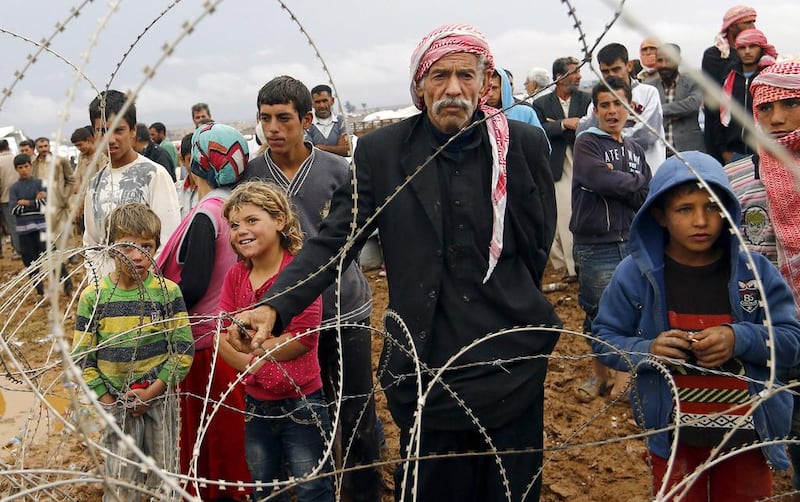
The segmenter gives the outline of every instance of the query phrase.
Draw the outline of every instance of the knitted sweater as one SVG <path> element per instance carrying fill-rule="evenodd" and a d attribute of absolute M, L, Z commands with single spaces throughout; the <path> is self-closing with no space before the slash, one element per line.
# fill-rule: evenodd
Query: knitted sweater
<path fill-rule="evenodd" d="M 83 377 L 87 385 L 99 396 L 109 393 L 117 397 L 129 390 L 131 385 L 160 379 L 169 385 L 174 385 L 185 377 L 191 367 L 194 351 L 193 339 L 183 299 L 177 284 L 149 273 L 141 286 L 130 290 L 120 288 L 107 276 L 83 290 L 79 300 L 73 342 L 73 354 L 75 358 L 83 358 Z"/>
<path fill-rule="evenodd" d="M 22 235 L 34 232 L 46 231 L 43 209 L 47 201 L 46 199 L 37 200 L 36 195 L 40 192 L 46 191 L 44 187 L 41 179 L 32 177 L 27 179 L 20 179 L 13 184 L 9 190 L 9 206 L 16 219 L 16 229 L 18 234 Z M 32 203 L 29 205 L 19 205 L 18 200 L 27 200 Z"/>

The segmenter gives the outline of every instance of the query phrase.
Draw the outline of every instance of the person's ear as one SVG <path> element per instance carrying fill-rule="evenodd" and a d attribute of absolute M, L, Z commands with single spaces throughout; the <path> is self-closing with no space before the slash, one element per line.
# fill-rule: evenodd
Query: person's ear
<path fill-rule="evenodd" d="M 483 85 L 481 89 L 481 95 L 486 94 L 489 90 L 491 86 L 492 82 L 493 70 L 486 68 L 483 73 L 484 80 L 483 81 Z M 501 87 L 502 85 L 502 77 L 501 79 Z"/>
<path fill-rule="evenodd" d="M 311 125 L 313 121 L 313 113 L 310 111 L 305 114 L 306 115 L 302 118 L 301 123 L 303 130 L 304 130 L 308 129 Z"/>
<path fill-rule="evenodd" d="M 664 211 L 660 208 L 654 206 L 650 208 L 650 214 L 656 221 L 660 226 L 666 228 L 666 217 Z"/>

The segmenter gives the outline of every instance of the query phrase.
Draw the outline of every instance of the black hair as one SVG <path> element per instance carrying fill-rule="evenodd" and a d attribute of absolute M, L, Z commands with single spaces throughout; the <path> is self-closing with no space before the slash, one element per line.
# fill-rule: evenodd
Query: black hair
<path fill-rule="evenodd" d="M 328 94 L 332 96 L 332 91 L 331 87 L 325 84 L 321 84 L 317 85 L 311 89 L 311 94 L 318 94 L 323 92 L 327 92 Z"/>
<path fill-rule="evenodd" d="M 38 137 L 37 139 L 36 137 L 35 143 L 37 143 L 41 141 L 45 141 L 49 144 L 50 141 L 49 138 L 45 137 Z"/>
<path fill-rule="evenodd" d="M 7 151 L 10 149 L 8 140 L 4 139 L 0 139 L 0 151 Z"/>
<path fill-rule="evenodd" d="M 149 129 L 155 129 L 158 133 L 162 134 L 166 134 L 166 128 L 164 124 L 160 122 L 153 122 L 149 127 Z"/>
<path fill-rule="evenodd" d="M 149 130 L 146 125 L 142 123 L 138 123 L 136 126 L 136 142 L 143 142 L 145 141 L 149 143 L 151 140 Z"/>
<path fill-rule="evenodd" d="M 630 84 L 624 80 L 617 77 L 606 77 L 606 83 L 600 82 L 593 87 L 592 92 L 592 101 L 595 107 L 597 105 L 599 93 L 606 92 L 610 92 L 614 93 L 618 90 L 623 89 L 629 104 L 632 99 L 632 93 Z"/>
<path fill-rule="evenodd" d="M 21 153 L 21 154 L 16 155 L 13 160 L 14 166 L 15 168 L 19 166 L 23 165 L 27 163 L 31 163 L 31 158 L 29 155 Z"/>
<path fill-rule="evenodd" d="M 284 75 L 272 79 L 259 90 L 257 98 L 257 109 L 263 104 L 269 105 L 282 104 L 293 104 L 301 121 L 306 114 L 310 112 L 312 107 L 311 98 L 311 94 L 306 86 L 300 81 L 290 76 Z"/>
<path fill-rule="evenodd" d="M 93 137 L 92 130 L 84 126 L 85 127 L 80 127 L 75 130 L 71 135 L 70 140 L 73 144 L 82 141 L 90 140 Z"/>
<path fill-rule="evenodd" d="M 208 114 L 211 117 L 211 113 L 208 104 L 201 102 L 194 104 L 191 108 L 192 115 L 193 114 L 197 112 L 205 110 Z"/>
<path fill-rule="evenodd" d="M 35 144 L 33 140 L 27 139 L 25 140 L 24 140 L 19 143 L 19 147 L 26 146 L 30 147 L 31 149 L 35 149 Z"/>
<path fill-rule="evenodd" d="M 577 65 L 580 63 L 576 58 L 569 56 L 565 57 L 561 57 L 557 59 L 553 62 L 552 69 L 552 76 L 553 80 L 556 80 L 562 76 L 566 75 L 569 71 L 569 66 L 573 65 Z"/>
<path fill-rule="evenodd" d="M 108 120 L 108 118 L 119 113 L 122 109 L 127 99 L 125 94 L 116 90 L 108 90 L 100 93 L 89 105 L 89 111 L 90 121 L 93 125 L 96 119 Z M 137 119 L 135 103 L 132 102 L 125 112 L 122 118 L 132 130 L 136 127 Z"/>
<path fill-rule="evenodd" d="M 180 153 L 181 157 L 191 154 L 192 148 L 192 141 L 193 133 L 189 133 L 184 136 L 181 141 L 180 148 Z"/>
<path fill-rule="evenodd" d="M 597 61 L 605 65 L 610 65 L 619 60 L 626 64 L 629 62 L 628 50 L 622 44 L 616 43 L 612 43 L 603 47 L 597 54 Z"/>

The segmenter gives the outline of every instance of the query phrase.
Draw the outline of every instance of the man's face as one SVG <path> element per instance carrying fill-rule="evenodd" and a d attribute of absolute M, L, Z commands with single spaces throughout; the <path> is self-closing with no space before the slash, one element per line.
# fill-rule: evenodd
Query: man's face
<path fill-rule="evenodd" d="M 116 115 L 112 114 L 104 124 L 100 118 L 94 120 L 93 125 L 96 137 L 107 136 L 109 156 L 113 166 L 118 167 L 133 161 L 136 157 L 136 153 L 134 149 L 135 139 L 135 129 L 132 129 L 125 120 L 121 120 L 114 130 L 108 130 L 114 121 Z"/>
<path fill-rule="evenodd" d="M 39 155 L 43 156 L 49 153 L 50 151 L 50 145 L 48 140 L 41 140 L 36 142 L 36 149 Z"/>
<path fill-rule="evenodd" d="M 93 144 L 91 139 L 87 140 L 80 140 L 72 144 L 79 150 L 82 156 L 87 156 L 93 154 L 93 147 L 92 149 Z"/>
<path fill-rule="evenodd" d="M 334 98 L 326 91 L 323 92 L 312 94 L 312 106 L 315 112 L 316 117 L 323 119 L 328 119 L 332 114 L 331 110 L 334 103 Z"/>
<path fill-rule="evenodd" d="M 654 41 L 646 39 L 640 45 L 640 61 L 643 66 L 650 68 L 655 68 L 657 61 L 657 50 L 658 46 Z"/>
<path fill-rule="evenodd" d="M 485 85 L 490 85 L 491 79 L 491 70 L 487 69 L 481 74 L 478 67 L 478 58 L 475 54 L 463 53 L 455 53 L 443 57 L 435 62 L 417 85 L 417 94 L 424 102 L 428 116 L 434 126 L 442 132 L 449 133 L 455 132 L 469 124 Z"/>
<path fill-rule="evenodd" d="M 276 104 L 272 105 L 264 104 L 259 105 L 259 120 L 271 152 L 277 155 L 284 155 L 295 150 L 303 145 L 305 129 L 310 126 L 313 116 L 309 111 L 301 122 L 294 103 Z"/>
<path fill-rule="evenodd" d="M 632 66 L 630 62 L 626 63 L 619 59 L 608 65 L 601 62 L 598 64 L 602 75 L 605 78 L 612 76 L 619 78 L 627 82 L 630 80 L 630 72 Z"/>
<path fill-rule="evenodd" d="M 661 78 L 668 81 L 674 80 L 678 73 L 678 67 L 677 63 L 673 61 L 665 51 L 661 50 L 657 51 L 656 67 Z"/>
<path fill-rule="evenodd" d="M 752 44 L 741 46 L 736 48 L 737 53 L 741 61 L 744 66 L 752 66 L 758 63 L 762 55 L 763 49 L 757 45 Z"/>
<path fill-rule="evenodd" d="M 149 131 L 150 137 L 152 141 L 156 143 L 160 143 L 164 140 L 166 135 L 159 132 L 155 129 L 150 127 Z"/>
<path fill-rule="evenodd" d="M 595 113 L 598 118 L 599 124 L 599 128 L 613 137 L 617 138 L 621 137 L 622 131 L 629 116 L 629 112 L 624 105 L 628 100 L 624 90 L 620 89 L 615 92 L 605 91 L 599 92 L 597 96 L 597 103 L 595 107 Z"/>
<path fill-rule="evenodd" d="M 498 108 L 498 109 L 502 107 L 502 98 L 501 77 L 497 76 L 492 76 L 491 81 L 491 86 L 487 95 L 487 99 L 486 104 L 494 108 Z"/>
<path fill-rule="evenodd" d="M 538 89 L 538 85 L 535 81 L 530 79 L 526 79 L 524 83 L 525 90 L 528 95 L 533 95 Z"/>
<path fill-rule="evenodd" d="M 193 111 L 192 117 L 195 127 L 199 126 L 201 121 L 205 119 L 210 119 L 211 117 L 207 109 L 202 109 L 197 111 Z"/>
<path fill-rule="evenodd" d="M 27 145 L 21 145 L 20 148 L 20 153 L 26 154 L 32 158 L 34 157 L 34 151 L 32 147 L 26 144 Z"/>
<path fill-rule="evenodd" d="M 579 89 L 580 84 L 581 80 L 581 74 L 577 70 L 578 64 L 571 64 L 567 66 L 567 74 L 560 81 L 560 85 L 567 91 L 571 93 Z"/>
<path fill-rule="evenodd" d="M 775 139 L 779 139 L 796 130 L 800 129 L 800 98 L 788 98 L 768 103 L 763 103 L 757 106 L 756 110 L 758 114 L 758 122 L 764 131 Z"/>

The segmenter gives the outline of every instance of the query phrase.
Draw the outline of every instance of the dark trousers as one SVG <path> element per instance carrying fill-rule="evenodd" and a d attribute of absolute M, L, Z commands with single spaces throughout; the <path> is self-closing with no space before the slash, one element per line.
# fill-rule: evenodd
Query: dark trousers
<path fill-rule="evenodd" d="M 31 264 L 45 252 L 46 248 L 45 242 L 41 238 L 40 232 L 36 231 L 18 235 L 21 257 L 26 268 L 29 268 Z M 40 296 L 44 294 L 43 285 L 41 281 L 37 281 L 35 286 L 37 291 Z M 36 280 L 37 271 L 34 269 L 29 269 L 29 276 L 32 280 Z"/>
<path fill-rule="evenodd" d="M 495 455 L 490 453 L 485 455 L 456 456 L 419 461 L 417 465 L 417 501 L 430 502 L 448 500 L 486 502 L 507 500 L 506 490 Z M 499 427 L 485 429 L 500 457 L 507 479 L 512 501 L 538 501 L 541 490 L 541 476 L 543 437 L 543 390 L 529 408 L 509 422 Z M 489 447 L 484 437 L 477 429 L 450 431 L 426 429 L 423 413 L 420 447 L 420 457 L 439 454 L 488 451 Z M 396 500 L 401 500 L 402 486 L 405 469 L 409 470 L 403 500 L 412 500 L 411 489 L 414 483 L 412 473 L 414 462 L 410 461 L 398 466 L 394 476 Z M 400 440 L 403 457 L 407 457 L 410 430 L 402 428 Z M 518 453 L 522 449 L 532 449 L 536 451 Z M 507 455 L 502 452 L 515 449 Z"/>
<path fill-rule="evenodd" d="M 373 395 L 373 376 L 371 358 L 371 335 L 368 318 L 359 322 L 365 326 L 361 328 L 354 327 L 342 328 L 341 333 L 343 368 L 339 368 L 336 329 L 322 330 L 319 339 L 318 352 L 325 395 L 333 402 L 341 397 L 340 419 L 341 457 L 347 455 L 344 467 L 372 464 L 380 459 L 379 435 Z M 381 496 L 381 484 L 380 475 L 376 467 L 368 467 L 348 472 L 343 475 L 343 491 L 352 501 L 379 501 Z M 339 372 L 343 371 L 343 389 L 338 388 Z M 335 413 L 335 406 L 330 406 L 331 413 Z"/>
<path fill-rule="evenodd" d="M 46 244 L 42 238 L 41 232 L 36 231 L 18 235 L 21 256 L 26 269 L 46 251 Z M 42 297 L 44 294 L 43 285 L 41 281 L 37 281 L 35 286 L 38 294 Z M 66 278 L 65 285 L 65 291 L 70 295 L 72 291 L 72 284 L 70 280 Z M 67 276 L 67 272 L 65 266 L 61 265 L 60 277 L 64 280 Z M 36 268 L 29 270 L 29 276 L 32 280 L 36 280 L 37 272 Z"/>

